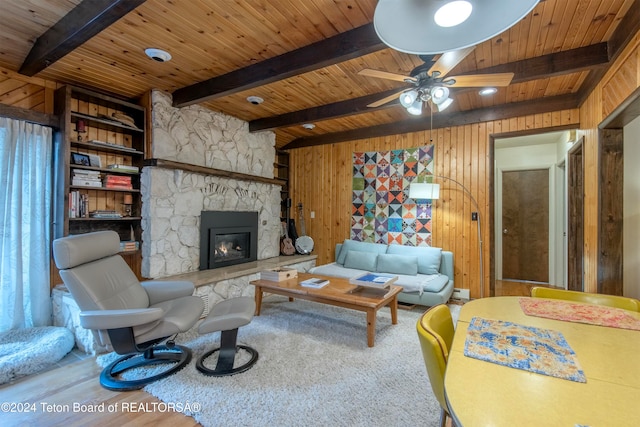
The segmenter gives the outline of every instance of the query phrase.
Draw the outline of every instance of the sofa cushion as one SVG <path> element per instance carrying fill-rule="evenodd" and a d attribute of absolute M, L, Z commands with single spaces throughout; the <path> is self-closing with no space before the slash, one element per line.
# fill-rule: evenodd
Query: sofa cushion
<path fill-rule="evenodd" d="M 418 260 L 418 273 L 430 275 L 439 273 L 442 252 L 442 248 L 437 248 L 425 246 L 421 247 L 407 246 L 396 244 L 390 244 L 387 249 L 387 254 L 394 254 L 410 256 L 416 256 Z"/>
<path fill-rule="evenodd" d="M 345 258 L 344 267 L 369 271 L 376 271 L 377 260 L 378 254 L 367 252 L 356 251 L 350 250 L 352 251 L 348 251 Z"/>
<path fill-rule="evenodd" d="M 419 274 L 411 276 L 410 275 L 398 274 L 398 280 L 393 284 L 403 287 L 403 292 L 414 292 L 419 295 L 425 292 L 436 293 L 442 291 L 450 281 L 446 275 L 439 274 L 433 275 L 423 275 Z M 309 273 L 328 276 L 344 278 L 348 279 L 367 272 L 366 270 L 347 268 L 334 262 L 334 263 L 321 265 L 310 269 Z"/>
<path fill-rule="evenodd" d="M 396 274 L 415 275 L 418 273 L 418 258 L 415 256 L 392 254 L 379 254 L 377 257 L 377 271 L 380 272 Z"/>
<path fill-rule="evenodd" d="M 382 253 L 386 253 L 387 249 L 387 245 L 367 242 L 360 242 L 348 239 L 346 239 L 343 243 L 342 247 L 336 261 L 339 264 L 344 265 L 345 260 L 348 252 L 353 251 L 365 252 L 378 254 Z"/>

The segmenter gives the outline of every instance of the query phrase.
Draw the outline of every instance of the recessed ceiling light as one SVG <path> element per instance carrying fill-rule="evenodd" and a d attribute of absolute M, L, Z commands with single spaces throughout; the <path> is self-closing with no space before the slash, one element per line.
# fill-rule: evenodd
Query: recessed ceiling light
<path fill-rule="evenodd" d="M 315 128 L 316 126 L 315 124 L 311 123 L 304 123 L 306 124 L 302 124 L 302 127 L 306 129 L 311 130 Z"/>
<path fill-rule="evenodd" d="M 249 96 L 248 98 L 247 96 L 247 101 L 251 103 L 251 104 L 258 105 L 264 102 L 264 99 L 260 97 L 256 96 Z"/>
<path fill-rule="evenodd" d="M 482 96 L 486 96 L 491 95 L 497 93 L 497 88 L 491 87 L 489 88 L 485 88 L 479 91 L 479 94 Z"/>
<path fill-rule="evenodd" d="M 149 48 L 145 49 L 145 54 L 150 58 L 156 61 L 161 62 L 166 62 L 172 59 L 172 58 L 171 54 L 163 50 L 155 48 Z"/>

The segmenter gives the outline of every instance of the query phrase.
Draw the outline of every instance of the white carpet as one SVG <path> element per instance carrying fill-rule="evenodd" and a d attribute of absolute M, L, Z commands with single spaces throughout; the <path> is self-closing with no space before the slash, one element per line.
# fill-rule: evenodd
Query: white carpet
<path fill-rule="evenodd" d="M 204 376 L 196 370 L 194 361 L 177 374 L 147 386 L 145 390 L 164 401 L 192 407 L 194 403 L 202 408 L 196 413 L 185 412 L 206 426 L 438 426 L 440 408 L 431 391 L 414 326 L 422 311 L 399 310 L 399 323 L 391 326 L 389 310 L 385 308 L 378 313 L 375 348 L 366 346 L 366 317 L 364 313 L 297 300 L 292 302 L 272 295 L 263 302 L 262 313 L 239 331 L 239 343 L 255 347 L 261 355 L 255 366 L 248 371 L 230 377 L 214 378 Z M 177 342 L 191 347 L 195 359 L 219 342 L 219 333 L 199 337 L 193 330 L 178 337 Z M 111 358 L 103 356 L 102 364 Z"/>
<path fill-rule="evenodd" d="M 0 334 L 0 384 L 4 384 L 20 377 L 38 372 L 54 364 L 64 357 L 73 347 L 75 343 L 73 334 L 67 329 L 62 327 L 45 326 L 30 328 L 9 330 Z"/>

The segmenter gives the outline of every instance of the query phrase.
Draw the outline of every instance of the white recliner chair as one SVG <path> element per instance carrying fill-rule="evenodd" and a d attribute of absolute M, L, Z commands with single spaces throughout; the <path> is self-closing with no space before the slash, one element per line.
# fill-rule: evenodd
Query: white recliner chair
<path fill-rule="evenodd" d="M 83 327 L 92 330 L 99 344 L 124 356 L 105 367 L 100 376 L 100 385 L 111 390 L 133 390 L 177 372 L 191 360 L 191 351 L 186 347 L 174 344 L 172 337 L 191 328 L 198 321 L 204 310 L 204 304 L 201 298 L 193 296 L 194 287 L 191 282 L 179 281 L 152 281 L 140 282 L 120 255 L 120 239 L 115 231 L 101 231 L 56 239 L 53 243 L 53 255 L 63 281 L 80 308 L 80 322 Z M 124 373 L 134 368 L 167 363 L 167 369 L 146 376 L 131 378 Z"/>

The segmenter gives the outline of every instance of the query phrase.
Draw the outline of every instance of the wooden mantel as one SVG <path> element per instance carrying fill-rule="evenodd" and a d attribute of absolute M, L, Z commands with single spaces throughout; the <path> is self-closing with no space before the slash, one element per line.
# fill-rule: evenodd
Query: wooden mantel
<path fill-rule="evenodd" d="M 258 176 L 223 170 L 185 163 L 169 160 L 153 158 L 155 159 L 146 159 L 144 162 L 144 166 L 158 167 L 168 169 L 181 170 L 194 173 L 246 181 L 257 182 L 281 186 L 282 187 L 286 185 L 286 180 L 275 178 L 269 178 Z"/>

